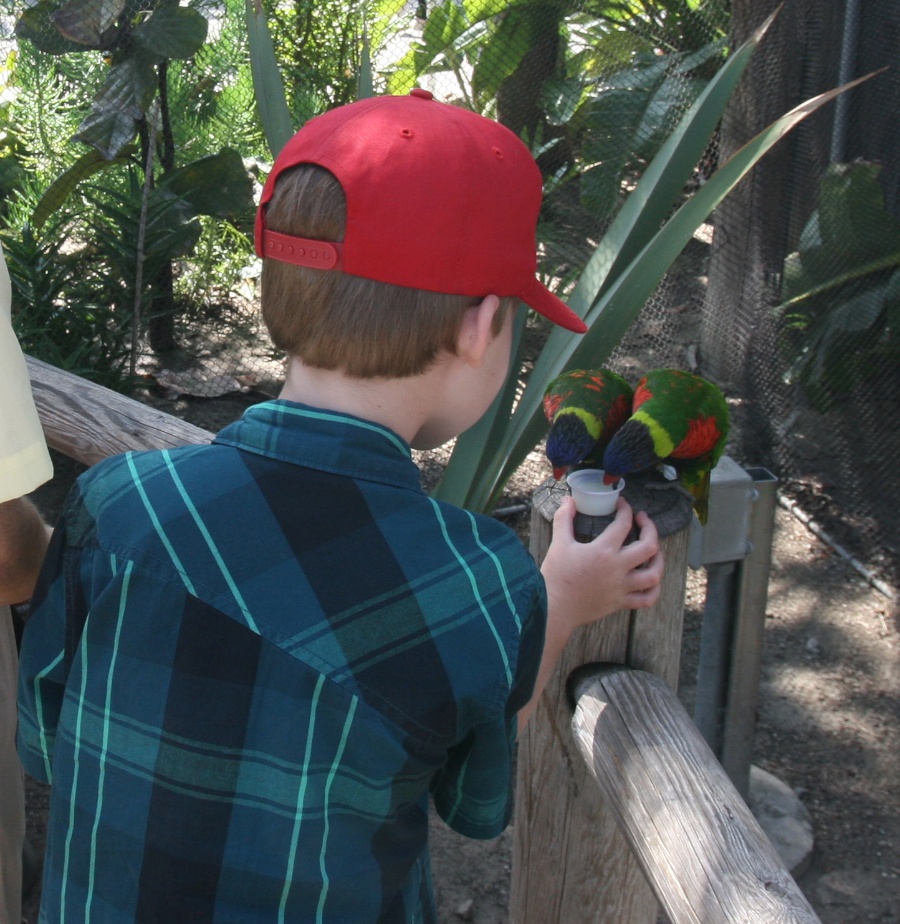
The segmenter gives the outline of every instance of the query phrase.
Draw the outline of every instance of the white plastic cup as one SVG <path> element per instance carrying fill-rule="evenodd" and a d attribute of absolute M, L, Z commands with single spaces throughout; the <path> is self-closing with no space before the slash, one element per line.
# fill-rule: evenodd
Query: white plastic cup
<path fill-rule="evenodd" d="M 604 484 L 605 471 L 598 469 L 582 469 L 567 474 L 567 481 L 578 512 L 585 515 L 596 516 L 608 515 L 614 512 L 618 496 L 625 487 L 625 480 L 621 477 L 615 484 Z"/>

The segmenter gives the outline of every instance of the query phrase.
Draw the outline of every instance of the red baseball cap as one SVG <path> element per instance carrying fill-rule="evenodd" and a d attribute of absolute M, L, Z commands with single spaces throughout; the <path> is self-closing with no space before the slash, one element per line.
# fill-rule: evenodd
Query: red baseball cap
<path fill-rule="evenodd" d="M 536 225 L 542 197 L 542 176 L 525 144 L 506 127 L 468 110 L 435 101 L 429 91 L 414 89 L 409 96 L 383 96 L 366 99 L 327 112 L 309 121 L 281 150 L 265 183 L 255 223 L 256 254 L 304 266 L 334 270 L 395 285 L 448 294 L 515 297 L 558 325 L 581 334 L 587 330 L 583 320 L 536 278 Z M 315 164 L 331 172 L 340 183 L 348 203 L 344 242 L 311 241 L 265 229 L 265 211 L 281 172 L 301 164 Z"/>

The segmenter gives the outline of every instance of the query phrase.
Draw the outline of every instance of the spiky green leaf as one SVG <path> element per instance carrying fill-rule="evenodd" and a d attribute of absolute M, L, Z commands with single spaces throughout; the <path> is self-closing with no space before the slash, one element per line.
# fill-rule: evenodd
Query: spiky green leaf
<path fill-rule="evenodd" d="M 579 338 L 560 329 L 551 334 L 508 424 L 485 466 L 466 491 L 452 496 L 438 485 L 437 496 L 478 509 L 489 509 L 507 480 L 541 438 L 545 426 L 541 414 L 541 401 L 546 383 L 567 369 L 603 364 L 692 235 L 725 196 L 774 144 L 808 115 L 869 76 L 813 98 L 774 122 L 726 161 L 712 177 L 659 228 L 660 210 L 672 206 L 670 163 L 683 156 L 686 149 L 702 150 L 716 120 L 705 137 L 690 137 L 691 127 L 701 124 L 711 96 L 716 96 L 720 115 L 731 93 L 723 91 L 721 79 L 715 80 L 686 117 L 675 136 L 662 149 L 609 230 L 575 290 L 569 305 L 576 306 L 590 327 L 588 333 Z M 735 53 L 743 68 L 761 33 L 751 40 L 749 54 Z M 726 70 L 732 88 L 739 74 Z M 468 452 L 462 436 L 455 451 Z"/>
<path fill-rule="evenodd" d="M 280 72 L 271 35 L 260 0 L 246 0 L 245 8 L 251 66 L 256 101 L 264 133 L 271 153 L 274 158 L 294 133 L 293 120 L 288 105 L 283 81 Z"/>

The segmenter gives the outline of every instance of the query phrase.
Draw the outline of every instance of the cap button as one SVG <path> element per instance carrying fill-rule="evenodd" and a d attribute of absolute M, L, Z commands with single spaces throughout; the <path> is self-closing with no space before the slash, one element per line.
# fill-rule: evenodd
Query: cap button
<path fill-rule="evenodd" d="M 433 100 L 433 93 L 425 89 L 419 88 L 413 88 L 410 92 L 410 96 L 411 96 L 427 100 Z"/>

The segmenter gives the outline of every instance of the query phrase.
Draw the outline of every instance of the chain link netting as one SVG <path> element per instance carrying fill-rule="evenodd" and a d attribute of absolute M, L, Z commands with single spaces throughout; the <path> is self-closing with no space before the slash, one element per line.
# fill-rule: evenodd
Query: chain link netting
<path fill-rule="evenodd" d="M 106 384 L 206 399 L 239 391 L 263 397 L 277 392 L 283 360 L 267 339 L 256 312 L 259 265 L 252 251 L 253 205 L 272 159 L 259 111 L 274 102 L 253 78 L 253 10 L 263 12 L 293 125 L 364 93 L 404 93 L 415 86 L 504 122 L 532 147 L 545 179 L 546 200 L 539 232 L 540 272 L 564 297 L 571 289 L 622 201 L 724 58 L 766 16 L 768 2 L 499 2 L 491 0 L 345 2 L 297 0 L 247 8 L 237 0 L 193 0 L 182 5 L 130 0 L 2 0 L 0 234 L 13 280 L 15 324 L 28 353 Z M 727 451 L 741 462 L 772 467 L 786 490 L 872 566 L 894 579 L 900 539 L 895 511 L 897 490 L 900 295 L 897 142 L 892 139 L 900 68 L 893 68 L 804 125 L 775 150 L 696 233 L 607 364 L 635 380 L 648 368 L 689 368 L 718 381 L 729 398 L 735 423 Z M 759 50 L 719 130 L 683 190 L 688 197 L 729 153 L 785 110 L 841 81 L 896 61 L 900 18 L 891 0 L 822 4 L 789 0 Z"/>
<path fill-rule="evenodd" d="M 825 529 L 841 548 L 896 587 L 900 573 L 900 523 L 897 501 L 900 429 L 895 412 L 900 393 L 900 143 L 895 131 L 900 95 L 900 10 L 888 0 L 837 4 L 787 3 L 751 66 L 720 128 L 723 158 L 744 143 L 752 132 L 802 100 L 865 74 L 876 75 L 800 125 L 717 210 L 702 315 L 700 350 L 702 366 L 734 396 L 740 456 L 772 467 L 781 480 L 782 494 Z M 754 9 L 734 7 L 732 33 L 741 38 L 776 4 L 762 4 Z"/>

